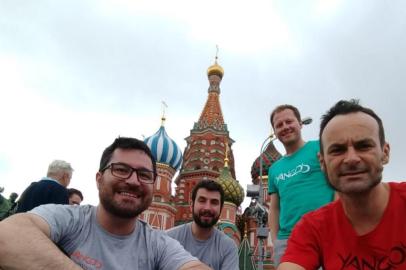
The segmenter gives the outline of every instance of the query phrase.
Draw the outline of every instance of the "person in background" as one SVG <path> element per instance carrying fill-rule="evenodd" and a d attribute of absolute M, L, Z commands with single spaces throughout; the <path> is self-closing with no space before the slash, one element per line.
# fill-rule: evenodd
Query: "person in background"
<path fill-rule="evenodd" d="M 77 189 L 73 188 L 68 188 L 69 204 L 72 205 L 80 205 L 83 200 L 83 196 L 81 191 Z"/>
<path fill-rule="evenodd" d="M 202 180 L 195 185 L 192 191 L 192 200 L 191 205 L 193 216 L 193 221 L 167 230 L 168 235 L 180 242 L 187 251 L 215 270 L 234 270 L 239 268 L 238 250 L 234 241 L 229 237 L 215 227 L 220 215 L 224 202 L 224 192 L 222 186 L 214 180 Z"/>
<path fill-rule="evenodd" d="M 303 214 L 318 208 L 330 202 L 334 199 L 334 192 L 328 183 L 324 174 L 321 170 L 317 155 L 319 151 L 319 141 L 311 141 L 305 142 L 301 135 L 302 122 L 299 110 L 295 107 L 291 105 L 280 105 L 273 110 L 270 117 L 270 121 L 277 138 L 284 146 L 286 154 L 269 168 L 268 177 L 268 190 L 271 199 L 270 204 L 270 225 L 274 251 L 273 255 L 274 265 L 277 266 L 286 248 L 287 242 L 292 230 Z"/>
<path fill-rule="evenodd" d="M 50 163 L 48 169 L 47 176 L 41 179 L 40 181 L 31 183 L 29 187 L 23 192 L 18 201 L 16 213 L 20 213 L 29 211 L 38 206 L 51 203 L 56 204 L 69 204 L 67 187 L 71 181 L 73 170 L 70 163 L 62 160 L 55 160 Z"/>

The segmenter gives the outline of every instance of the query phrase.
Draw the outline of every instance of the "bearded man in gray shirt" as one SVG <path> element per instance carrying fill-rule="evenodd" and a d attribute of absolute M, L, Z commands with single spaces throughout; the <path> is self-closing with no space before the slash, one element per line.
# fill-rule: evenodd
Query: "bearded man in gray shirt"
<path fill-rule="evenodd" d="M 46 205 L 38 207 L 27 213 L 13 215 L 0 223 L 0 269 L 23 269 L 38 270 L 51 269 L 76 270 L 80 269 L 99 270 L 178 270 L 197 269 L 206 270 L 211 269 L 183 249 L 181 245 L 161 231 L 152 230 L 146 223 L 137 219 L 138 215 L 148 208 L 152 201 L 153 184 L 156 178 L 156 166 L 155 161 L 147 145 L 142 141 L 132 138 L 119 137 L 108 147 L 104 150 L 100 163 L 100 167 L 96 175 L 96 181 L 99 192 L 100 204 L 96 207 L 88 205 L 75 206 L 65 205 Z"/>
<path fill-rule="evenodd" d="M 168 235 L 180 242 L 187 251 L 215 270 L 234 270 L 239 269 L 238 250 L 234 241 L 225 234 L 214 227 L 218 220 L 224 203 L 224 192 L 220 184 L 212 180 L 201 180 L 194 188 L 192 192 L 192 204 L 193 222 L 188 223 L 172 228 L 167 231 Z"/>

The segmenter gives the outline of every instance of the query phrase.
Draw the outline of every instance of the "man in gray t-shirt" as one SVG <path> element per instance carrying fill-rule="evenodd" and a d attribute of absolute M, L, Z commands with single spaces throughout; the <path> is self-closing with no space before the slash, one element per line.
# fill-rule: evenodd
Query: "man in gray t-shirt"
<path fill-rule="evenodd" d="M 214 227 L 219 218 L 224 201 L 224 192 L 220 184 L 212 180 L 201 180 L 194 188 L 192 192 L 192 204 L 193 222 L 181 225 L 168 230 L 167 234 L 181 243 L 186 250 L 203 262 L 211 267 L 215 270 L 235 270 L 239 269 L 238 250 L 234 241 L 225 234 Z"/>
<path fill-rule="evenodd" d="M 142 221 L 138 220 L 136 222 L 135 230 L 128 235 L 121 236 L 112 234 L 105 230 L 97 223 L 96 214 L 96 207 L 88 205 L 74 207 L 59 205 L 45 205 L 33 209 L 31 213 L 38 215 L 45 219 L 49 225 L 51 230 L 51 238 L 65 253 L 70 255 L 71 259 L 84 269 L 94 270 L 101 269 L 162 269 L 173 270 L 177 269 L 186 262 L 194 259 L 190 254 L 185 252 L 181 245 L 161 231 L 151 229 L 149 225 Z"/>
<path fill-rule="evenodd" d="M 195 269 L 206 270 L 211 269 L 192 256 L 177 242 L 162 232 L 153 230 L 145 223 L 137 219 L 138 215 L 148 208 L 152 201 L 152 195 L 153 185 L 156 178 L 156 164 L 148 146 L 142 141 L 132 138 L 119 137 L 108 147 L 104 150 L 100 163 L 100 167 L 96 175 L 96 179 L 100 202 L 97 207 L 89 206 L 77 206 L 45 205 L 34 209 L 29 213 L 17 214 L 0 222 L 0 269 L 22 269 L 39 270 L 50 269 L 77 270 L 81 269 L 98 270 L 180 270 Z"/>

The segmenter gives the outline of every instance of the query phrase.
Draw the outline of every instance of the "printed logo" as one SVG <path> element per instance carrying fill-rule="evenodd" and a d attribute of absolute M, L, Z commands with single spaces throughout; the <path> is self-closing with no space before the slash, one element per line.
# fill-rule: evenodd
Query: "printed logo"
<path fill-rule="evenodd" d="M 345 269 L 368 270 L 388 270 L 405 269 L 406 263 L 406 246 L 402 243 L 397 246 L 392 247 L 389 251 L 387 255 L 380 257 L 372 256 L 369 258 L 365 258 L 357 256 L 352 255 L 351 253 L 346 256 L 342 256 L 341 254 L 338 254 L 341 262 L 341 270 Z"/>
<path fill-rule="evenodd" d="M 79 251 L 75 251 L 75 252 L 71 254 L 71 258 L 85 269 L 101 269 L 103 265 L 102 262 L 101 262 L 96 259 L 90 257 L 80 253 Z"/>
<path fill-rule="evenodd" d="M 281 173 L 276 177 L 276 179 L 277 183 L 282 180 L 283 181 L 295 176 L 295 175 L 300 174 L 304 174 L 309 172 L 310 170 L 310 166 L 302 163 L 303 164 L 300 164 L 293 169 L 287 172 Z"/>

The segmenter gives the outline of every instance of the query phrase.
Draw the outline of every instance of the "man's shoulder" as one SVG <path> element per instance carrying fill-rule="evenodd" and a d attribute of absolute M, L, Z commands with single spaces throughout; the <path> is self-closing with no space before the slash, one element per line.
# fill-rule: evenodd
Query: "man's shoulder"
<path fill-rule="evenodd" d="M 180 232 L 186 231 L 189 226 L 190 223 L 184 223 L 186 224 L 182 224 L 169 229 L 166 232 L 167 234 L 172 237 L 176 237 Z"/>
<path fill-rule="evenodd" d="M 390 182 L 388 183 L 390 187 L 390 188 L 394 190 L 397 193 L 405 200 L 406 200 L 406 182 Z"/>
<path fill-rule="evenodd" d="M 69 213 L 70 216 L 74 217 L 77 215 L 91 215 L 94 210 L 95 212 L 95 206 L 89 205 L 79 205 L 71 206 L 73 205 L 53 204 L 43 204 L 29 211 L 31 213 L 37 214 L 41 216 L 44 213 L 55 213 L 61 215 L 59 214 Z"/>
<path fill-rule="evenodd" d="M 309 212 L 303 215 L 302 220 L 307 222 L 318 226 L 321 225 L 327 225 L 328 221 L 332 220 L 334 214 L 341 205 L 340 206 L 341 202 L 337 200 L 323 206 L 318 209 Z"/>
<path fill-rule="evenodd" d="M 216 228 L 215 227 L 215 232 L 217 236 L 223 244 L 237 247 L 237 246 L 234 240 L 230 237 L 224 232 Z"/>
<path fill-rule="evenodd" d="M 34 183 L 33 185 L 39 187 L 44 188 L 44 187 L 48 188 L 52 188 L 57 189 L 66 190 L 66 188 L 57 182 L 57 181 L 49 179 L 42 179 L 39 181 Z"/>

